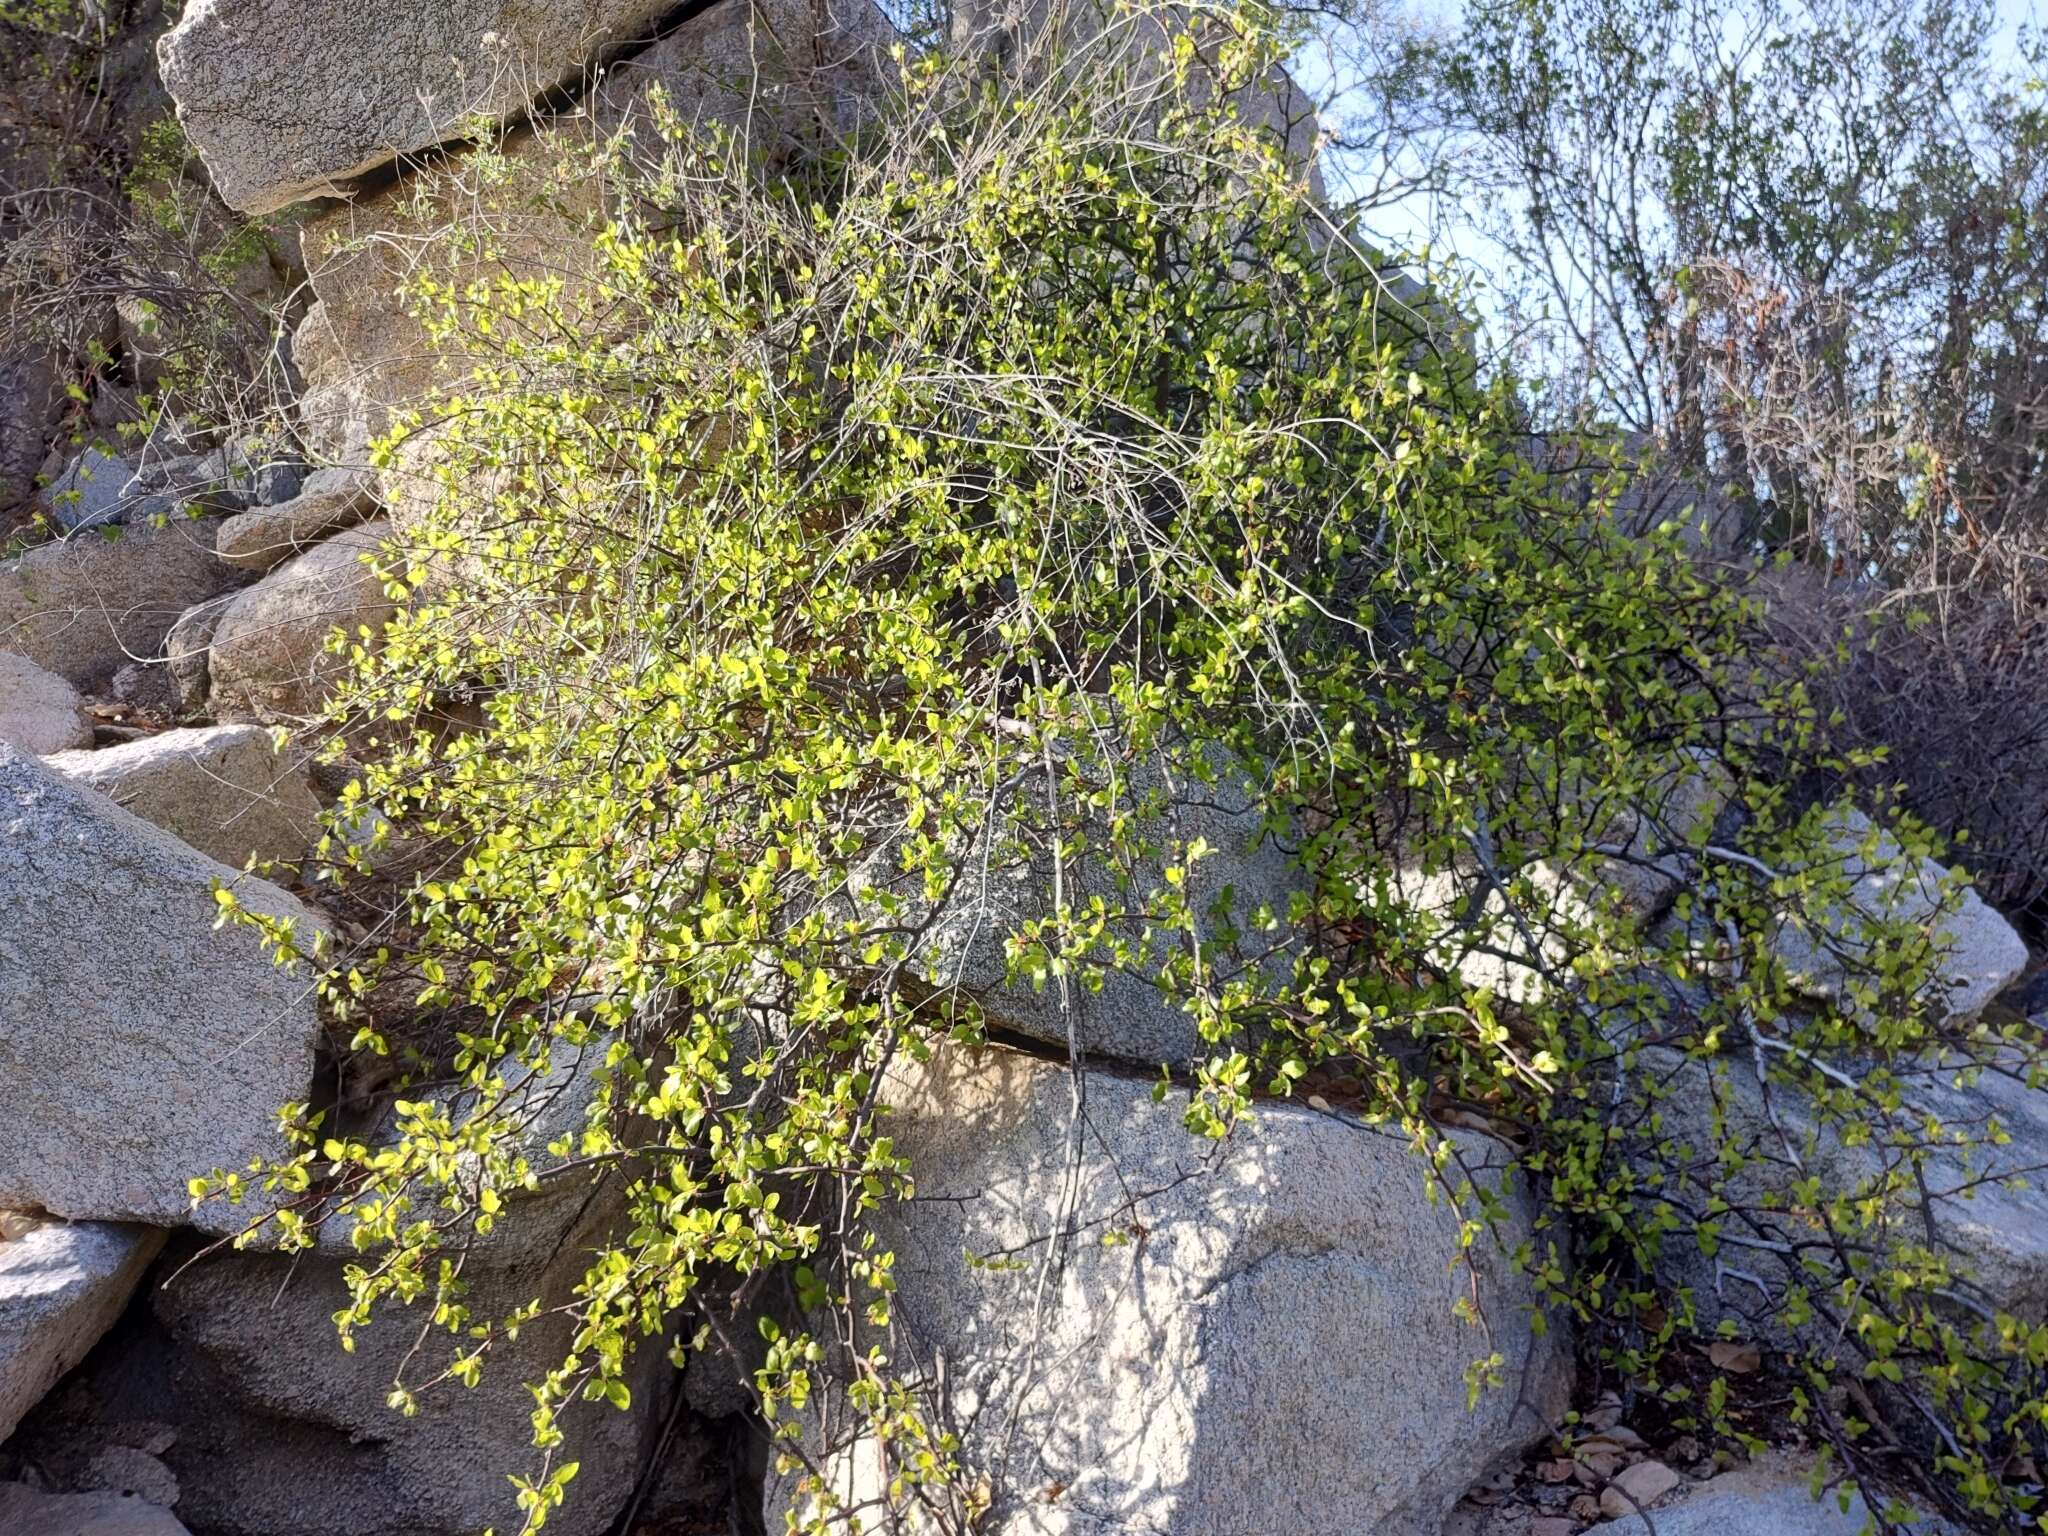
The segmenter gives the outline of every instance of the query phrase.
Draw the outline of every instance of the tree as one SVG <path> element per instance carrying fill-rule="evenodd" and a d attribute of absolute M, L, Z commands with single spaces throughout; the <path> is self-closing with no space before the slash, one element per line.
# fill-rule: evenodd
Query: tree
<path fill-rule="evenodd" d="M 1723 552 L 1784 552 L 1857 590 L 1859 658 L 1828 685 L 1846 749 L 1892 748 L 1885 775 L 1905 782 L 1912 806 L 1958 839 L 1992 895 L 2022 906 L 2048 891 L 2041 747 L 2048 739 L 2048 701 L 2035 686 L 2048 562 L 2048 522 L 2037 439 L 2045 403 L 2048 181 L 2037 37 L 2001 43 L 1993 7 L 1975 0 L 1755 0 L 1732 8 L 1686 0 L 1590 0 L 1565 6 L 1475 5 L 1453 33 L 1420 40 L 1402 55 L 1409 112 L 1430 125 L 1429 160 L 1454 193 L 1434 205 L 1444 218 L 1477 226 L 1500 305 L 1496 321 L 1529 378 L 1537 428 L 1605 424 L 1718 513 Z"/>

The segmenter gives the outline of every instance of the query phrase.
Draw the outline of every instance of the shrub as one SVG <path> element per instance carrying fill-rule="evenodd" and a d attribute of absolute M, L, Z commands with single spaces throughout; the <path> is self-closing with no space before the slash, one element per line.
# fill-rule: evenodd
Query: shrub
<path fill-rule="evenodd" d="M 763 171 L 732 136 L 668 127 L 658 165 L 617 146 L 595 270 L 573 279 L 417 277 L 410 298 L 446 350 L 478 365 L 384 447 L 412 478 L 386 576 L 409 604 L 378 644 L 356 635 L 354 681 L 333 709 L 363 760 L 340 814 L 372 804 L 433 857 L 323 985 L 365 1056 L 396 1050 L 413 1083 L 452 1073 L 467 1092 L 456 1114 L 409 1097 L 395 1144 L 344 1137 L 298 1105 L 289 1164 L 203 1181 L 197 1194 L 281 1187 L 285 1243 L 343 1212 L 357 1223 L 344 1338 L 388 1304 L 430 1301 L 448 1344 L 393 1399 L 473 1376 L 516 1318 L 473 1317 L 463 1304 L 467 1237 L 508 1220 L 543 1175 L 512 1129 L 530 1085 L 566 1068 L 595 1081 L 590 1114 L 545 1176 L 599 1176 L 626 1211 L 574 1297 L 575 1349 L 537 1388 L 533 1525 L 566 1489 L 559 1414 L 575 1399 L 624 1399 L 623 1362 L 715 1283 L 705 1328 L 791 1277 L 804 1314 L 771 1325 L 757 1398 L 793 1460 L 837 1314 L 889 1336 L 890 1264 L 862 1217 L 912 1188 L 878 1093 L 886 1064 L 983 1033 L 981 1000 L 925 984 L 924 952 L 940 919 L 974 897 L 964 861 L 1051 860 L 1046 915 L 1005 926 L 1013 982 L 1069 1001 L 1116 969 L 1151 977 L 1213 1044 L 1161 1074 L 1196 1135 L 1222 1136 L 1261 1099 L 1344 1077 L 1352 1112 L 1406 1127 L 1427 1177 L 1470 1209 L 1469 1242 L 1491 1242 L 1496 1192 L 1464 1174 L 1439 1121 L 1483 1119 L 1546 1198 L 1537 1240 L 1515 1253 L 1603 1370 L 1717 1432 L 1740 1424 L 1663 1363 L 1708 1325 L 1658 1278 L 1661 1252 L 1738 1237 L 1753 1157 L 1731 1139 L 1701 1159 L 1662 1128 L 1653 1046 L 1704 1062 L 1739 1044 L 1776 1086 L 1886 1150 L 1875 1184 L 1800 1195 L 1828 1256 L 1760 1255 L 1786 1309 L 1838 1313 L 1843 1342 L 1811 1353 L 1792 1415 L 1863 1472 L 1872 1435 L 1829 1386 L 1859 1368 L 1947 1437 L 1923 1488 L 1946 1508 L 2017 1509 L 1994 1469 L 2039 1434 L 2040 1368 L 2020 1325 L 1951 1311 L 1960 1276 L 1900 1234 L 1926 1127 L 1897 1111 L 1916 1072 L 1963 1069 L 2009 1043 L 1943 1016 L 1927 935 L 1876 912 L 1854 1002 L 1803 1000 L 1770 938 L 1787 911 L 1817 916 L 1850 896 L 1824 813 L 1783 789 L 1815 756 L 1804 685 L 1761 675 L 1755 611 L 1699 574 L 1672 533 L 1624 541 L 1526 463 L 1511 385 L 1483 382 L 1456 343 L 1454 294 L 1403 292 L 1317 201 L 1258 97 L 1278 52 L 1268 17 L 1228 6 L 1179 22 L 1141 8 L 1006 61 L 906 58 L 864 130 Z M 1215 854 L 1164 814 L 1169 785 L 1247 796 L 1300 871 L 1289 905 L 1191 901 L 1187 870 Z M 987 1493 L 877 1343 L 848 1388 L 912 1497 L 971 1521 Z M 409 1056 L 371 1022 L 372 993 L 405 976 L 419 989 Z M 1608 894 L 1627 871 L 1683 877 L 1667 921 Z M 1666 814 L 1674 785 L 1725 775 L 1734 807 L 1722 817 Z M 1064 873 L 1085 863 L 1127 877 L 1082 899 Z M 912 897 L 853 901 L 880 867 Z M 1470 978 L 1490 966 L 1518 977 L 1512 1005 Z M 1676 1193 L 1681 1164 L 1709 1187 L 1693 1207 Z"/>

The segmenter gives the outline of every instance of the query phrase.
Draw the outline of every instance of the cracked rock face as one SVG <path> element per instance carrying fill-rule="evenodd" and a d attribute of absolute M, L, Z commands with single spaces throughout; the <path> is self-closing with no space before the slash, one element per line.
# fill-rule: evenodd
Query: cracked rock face
<path fill-rule="evenodd" d="M 407 154 L 464 136 L 477 117 L 496 122 L 522 112 L 537 98 L 574 77 L 607 46 L 639 34 L 669 6 L 661 0 L 553 0 L 540 5 L 499 0 L 413 0 L 395 7 L 367 7 L 350 0 L 195 0 L 157 47 L 161 74 L 183 126 L 227 204 L 247 214 L 267 213 L 301 199 L 338 193 L 346 181 Z"/>
<path fill-rule="evenodd" d="M 9 1107 L 0 1117 L 0 1207 L 37 1207 L 67 1217 L 239 1231 L 255 1214 L 254 1204 L 189 1209 L 188 1179 L 284 1153 L 275 1111 L 309 1094 L 320 1025 L 304 968 L 278 968 L 250 929 L 216 926 L 215 880 L 230 883 L 244 907 L 296 922 L 307 946 L 320 923 L 296 898 L 265 882 L 239 874 L 22 754 L 0 746 L 0 1051 Z"/>
<path fill-rule="evenodd" d="M 887 1128 L 915 1170 L 917 1199 L 885 1205 L 875 1219 L 882 1246 L 896 1253 L 896 1363 L 944 1361 L 943 1404 L 971 1462 L 993 1480 L 995 1532 L 1141 1531 L 1163 1536 L 1308 1529 L 1344 1536 L 1437 1530 L 1456 1498 L 1566 1407 L 1570 1358 L 1557 1328 L 1537 1339 L 1526 1322 L 1531 1294 L 1482 1243 L 1475 1274 L 1455 1266 L 1457 1215 L 1425 1197 L 1423 1167 L 1400 1138 L 1291 1105 L 1270 1104 L 1220 1146 L 1189 1134 L 1174 1096 L 1155 1105 L 1150 1082 L 1095 1074 L 1084 1080 L 1070 1238 L 1056 1243 L 1067 1168 L 1072 1079 L 1035 1058 L 992 1051 L 945 1055 L 899 1076 Z M 843 1496 L 868 1497 L 882 1484 L 869 1446 L 837 1443 L 829 1413 L 811 1429 Z M 1465 1366 L 1499 1349 L 1507 1386 L 1468 1409 Z M 1454 1315 L 1461 1298 L 1477 1298 L 1489 1327 L 1476 1329 Z M 770 1486 L 769 1529 L 792 1500 L 788 1483 Z M 1526 1206 L 1510 1195 L 1516 1226 L 1527 1222 Z"/>

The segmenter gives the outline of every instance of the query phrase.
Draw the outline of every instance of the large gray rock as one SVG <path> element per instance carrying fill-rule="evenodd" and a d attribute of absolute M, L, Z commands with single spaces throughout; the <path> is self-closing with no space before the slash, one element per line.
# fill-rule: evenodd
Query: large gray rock
<path fill-rule="evenodd" d="M 746 0 L 708 7 L 680 24 L 649 47 L 610 66 L 593 86 L 585 109 L 604 135 L 625 134 L 628 157 L 640 170 L 654 170 L 669 151 L 655 128 L 653 98 L 658 87 L 665 111 L 686 131 L 716 126 L 742 137 L 750 153 L 773 168 L 800 144 L 835 140 L 859 129 L 895 69 L 888 50 L 901 38 L 874 0 Z"/>
<path fill-rule="evenodd" d="M 77 691 L 63 679 L 43 670 L 25 657 L 0 650 L 0 742 L 35 756 L 92 745 L 93 727 Z"/>
<path fill-rule="evenodd" d="M 1090 1074 L 1079 1097 L 1066 1071 L 1018 1054 L 960 1051 L 895 1076 L 886 1127 L 918 1180 L 915 1200 L 883 1205 L 872 1221 L 882 1248 L 894 1252 L 893 1364 L 933 1393 L 969 1464 L 992 1484 L 991 1532 L 1138 1532 L 1169 1536 L 1313 1530 L 1335 1536 L 1433 1536 L 1464 1491 L 1556 1421 L 1568 1402 L 1569 1354 L 1557 1328 L 1537 1339 L 1527 1320 L 1534 1293 L 1484 1241 L 1459 1265 L 1457 1212 L 1426 1197 L 1424 1168 L 1399 1136 L 1292 1105 L 1270 1104 L 1220 1145 L 1190 1135 L 1175 1097 L 1155 1105 L 1149 1081 Z M 879 1488 L 873 1454 L 829 1404 L 811 1419 L 811 1444 L 843 1497 Z M 1467 1407 L 1466 1366 L 1499 1350 L 1508 1384 Z M 787 1479 L 770 1487 L 768 1529 L 802 1498 Z M 1510 1240 L 1527 1233 L 1527 1202 L 1509 1192 Z M 1476 1302 L 1486 1327 L 1460 1322 L 1456 1309 Z M 1463 1148 L 1483 1163 L 1484 1143 Z"/>
<path fill-rule="evenodd" d="M 384 538 L 382 522 L 348 530 L 285 564 L 236 597 L 218 617 L 211 636 L 209 696 L 218 715 L 297 720 L 318 714 L 331 686 L 346 670 L 346 659 L 326 652 L 327 637 L 339 626 L 354 634 L 367 629 L 371 644 L 397 609 L 365 557 L 374 553 Z"/>
<path fill-rule="evenodd" d="M 191 1536 L 186 1527 L 166 1509 L 110 1491 L 75 1494 L 49 1494 L 18 1483 L 0 1483 L 0 1530 L 31 1536 Z"/>
<path fill-rule="evenodd" d="M 304 968 L 278 968 L 247 928 L 218 927 L 214 881 L 228 882 L 245 908 L 293 923 L 308 948 L 322 925 L 295 897 L 233 870 L 12 749 L 0 747 L 0 978 L 0 1057 L 7 1065 L 8 1109 L 0 1118 L 0 1206 L 37 1207 L 69 1217 L 237 1230 L 254 1209 L 212 1203 L 192 1214 L 185 1184 L 196 1175 L 284 1154 L 275 1112 L 309 1094 L 320 1025 Z"/>
<path fill-rule="evenodd" d="M 601 204 L 593 178 L 555 190 L 550 133 L 523 129 L 501 147 L 503 170 L 480 194 L 462 159 L 422 169 L 398 184 L 327 209 L 307 221 L 301 237 L 316 303 L 293 338 L 294 357 L 307 387 L 299 405 L 302 436 L 316 456 L 349 469 L 364 466 L 368 441 L 390 428 L 393 411 L 412 405 L 429 406 L 440 392 L 461 386 L 478 362 L 460 337 L 431 337 L 415 313 L 393 296 L 424 272 L 460 287 L 546 277 L 564 279 L 569 306 L 599 268 L 592 237 Z M 422 241 L 425 228 L 480 215 L 492 229 L 488 246 Z M 476 214 L 464 210 L 476 198 L 482 201 Z"/>
<path fill-rule="evenodd" d="M 605 46 L 638 35 L 668 7 L 660 0 L 566 0 L 543 6 L 509 4 L 506 0 L 442 0 L 390 10 L 368 9 L 344 0 L 196 0 L 159 45 L 160 70 L 181 123 L 227 204 L 249 214 L 266 213 L 306 197 L 338 194 L 347 180 L 411 152 L 470 135 L 472 119 L 498 120 L 520 114 L 534 99 L 576 76 Z"/>
<path fill-rule="evenodd" d="M 333 533 L 360 524 L 377 510 L 366 476 L 343 469 L 316 470 L 297 496 L 276 506 L 253 509 L 226 518 L 221 525 L 216 546 L 220 558 L 231 565 L 265 572 Z"/>
<path fill-rule="evenodd" d="M 921 873 L 904 871 L 895 848 L 879 850 L 849 881 L 848 916 L 865 927 L 918 929 L 911 956 L 915 971 L 935 993 L 960 992 L 979 1004 L 990 1023 L 1065 1048 L 1070 1036 L 1084 1053 L 1145 1065 L 1180 1064 L 1218 1048 L 1204 1041 L 1183 997 L 1161 986 L 1160 967 L 1189 943 L 1186 933 L 1156 917 L 1169 868 L 1184 864 L 1184 848 L 1202 839 L 1212 851 L 1184 871 L 1184 887 L 1195 914 L 1203 961 L 1221 982 L 1270 965 L 1284 981 L 1290 900 L 1307 883 L 1286 852 L 1263 833 L 1259 810 L 1227 777 L 1211 786 L 1143 764 L 1130 776 L 1131 792 L 1116 810 L 1130 819 L 1130 843 L 1150 850 L 1121 863 L 1108 852 L 1109 812 L 1093 807 L 1063 810 L 1056 823 L 1046 816 L 1043 775 L 1027 776 L 955 860 L 959 877 L 937 903 L 928 896 Z M 1006 980 L 1009 942 L 1027 925 L 1053 916 L 1057 888 L 1077 915 L 1102 902 L 1107 939 L 1131 946 L 1133 958 L 1110 965 L 1108 943 L 1095 946 L 1088 965 L 1062 989 L 1055 977 L 1034 978 L 1028 961 L 1014 981 Z"/>
<path fill-rule="evenodd" d="M 571 1339 L 568 1319 L 545 1315 L 493 1346 L 476 1389 L 450 1382 L 421 1395 L 418 1414 L 408 1418 L 386 1401 L 398 1373 L 416 1384 L 455 1341 L 435 1330 L 409 1366 L 404 1359 L 429 1321 L 422 1311 L 388 1306 L 344 1353 L 331 1317 L 346 1301 L 342 1258 L 224 1253 L 178 1269 L 191 1250 L 181 1245 L 160 1264 L 147 1312 L 136 1309 L 75 1380 L 77 1387 L 22 1427 L 41 1459 L 68 1470 L 137 1421 L 175 1425 L 176 1439 L 155 1453 L 179 1485 L 179 1515 L 210 1536 L 470 1536 L 489 1527 L 508 1534 L 522 1527 L 508 1475 L 534 1471 L 528 1383 L 559 1364 Z M 631 1493 L 666 1407 L 671 1370 L 661 1347 L 647 1347 L 634 1358 L 630 1410 L 581 1401 L 564 1412 L 562 1458 L 580 1463 L 566 1504 L 548 1519 L 549 1536 L 604 1536 Z M 568 1304 L 604 1225 L 597 1221 L 538 1262 L 505 1269 L 470 1260 L 463 1271 L 473 1316 L 489 1319 L 536 1297 L 550 1310 Z"/>
<path fill-rule="evenodd" d="M 1852 969 L 1861 972 L 1874 955 L 1867 925 L 1898 922 L 1930 933 L 1940 953 L 1937 984 L 1950 1017 L 1969 1018 L 1978 1013 L 2025 970 L 2029 958 L 2025 943 L 2006 921 L 1969 888 L 1946 913 L 1941 910 L 1947 872 L 1929 859 L 1904 856 L 1896 840 L 1858 811 L 1846 808 L 1831 815 L 1828 832 L 1834 863 L 1822 873 L 1848 882 L 1842 901 L 1821 903 L 1818 912 L 1788 916 L 1773 935 L 1773 950 L 1796 986 L 1810 995 L 1841 1000 L 1855 1009 L 1862 1005 L 1850 996 Z"/>
<path fill-rule="evenodd" d="M 1730 1185 L 1754 1217 L 1722 1223 L 1723 1239 L 1711 1259 L 1684 1236 L 1667 1237 L 1659 1265 L 1668 1284 L 1690 1286 L 1708 1327 L 1725 1317 L 1748 1337 L 1782 1337 L 1775 1319 L 1790 1281 L 1812 1286 L 1811 1275 L 1789 1276 L 1779 1253 L 1813 1240 L 1799 1186 L 1817 1176 L 1829 1192 L 1848 1190 L 1891 1167 L 1904 1171 L 1903 1153 L 1879 1151 L 1888 1127 L 1873 1117 L 1851 1146 L 1832 1125 L 1824 1126 L 1808 1098 L 1785 1082 L 1773 1081 L 1768 1104 L 1748 1051 L 1702 1064 L 1660 1047 L 1644 1053 L 1640 1070 L 1666 1086 L 1661 1108 L 1663 1133 L 1688 1168 L 1722 1144 L 1747 1152 L 1754 1161 Z M 1965 1088 L 1944 1075 L 1912 1079 L 1889 1129 L 1911 1147 L 1924 1143 L 1930 1118 L 1972 1144 L 1939 1146 L 1921 1164 L 1926 1187 L 1935 1198 L 1932 1229 L 1917 1200 L 1893 1195 L 1877 1237 L 1937 1248 L 1960 1267 L 1954 1286 L 1992 1308 L 2026 1318 L 2048 1317 L 2048 1195 L 2035 1172 L 2048 1158 L 2048 1090 L 2034 1090 L 2007 1073 L 1986 1072 Z M 1706 1191 L 1686 1176 L 1673 1186 L 1696 1209 Z M 1994 1117 L 2007 1140 L 1990 1145 L 1989 1127 Z M 1718 1107 L 1724 1129 L 1716 1132 L 1711 1118 Z M 1831 1324 L 1825 1324 L 1828 1348 L 1836 1348 Z"/>
<path fill-rule="evenodd" d="M 109 795 L 115 803 L 171 833 L 209 857 L 239 870 L 251 860 L 296 863 L 318 833 L 319 804 L 304 769 L 281 756 L 269 731 L 250 723 L 173 730 L 96 751 L 57 753 L 48 764 L 74 781 Z"/>
<path fill-rule="evenodd" d="M 82 688 L 101 688 L 127 662 L 156 655 L 173 624 L 191 607 L 247 581 L 247 574 L 221 563 L 215 552 L 216 521 L 190 518 L 165 525 L 124 528 L 110 534 L 91 532 L 35 548 L 0 564 L 0 650 L 15 651 Z"/>
<path fill-rule="evenodd" d="M 0 1232 L 0 1441 L 5 1441 L 25 1414 L 95 1345 L 117 1319 L 164 1239 L 162 1231 L 140 1226 L 43 1220 L 11 1238 Z"/>

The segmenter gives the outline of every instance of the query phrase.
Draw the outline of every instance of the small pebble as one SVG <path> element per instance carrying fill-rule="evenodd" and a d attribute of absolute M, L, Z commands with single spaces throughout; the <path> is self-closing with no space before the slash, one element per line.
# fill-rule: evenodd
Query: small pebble
<path fill-rule="evenodd" d="M 1620 1472 L 1601 1494 L 1599 1505 L 1601 1512 L 1610 1518 L 1618 1519 L 1652 1505 L 1679 1486 L 1681 1479 L 1677 1473 L 1660 1461 L 1643 1461 Z"/>

